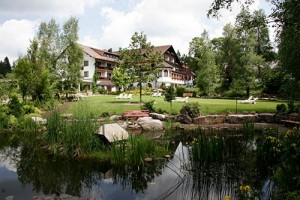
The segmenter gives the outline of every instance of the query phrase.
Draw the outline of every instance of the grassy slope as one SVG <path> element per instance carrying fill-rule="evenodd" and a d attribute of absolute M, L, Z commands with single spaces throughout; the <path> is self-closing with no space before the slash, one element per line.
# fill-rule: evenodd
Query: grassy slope
<path fill-rule="evenodd" d="M 129 101 L 139 102 L 139 95 L 134 95 L 132 100 L 125 100 L 115 99 L 113 95 L 102 95 L 100 96 L 93 96 L 84 98 L 84 100 L 78 103 L 73 103 L 70 107 L 66 112 L 73 112 L 75 108 L 79 104 L 88 104 L 88 109 L 91 109 L 87 112 L 91 112 L 98 116 L 102 114 L 100 113 L 107 112 L 110 114 L 121 114 L 125 110 L 134 110 L 142 108 L 137 104 L 128 104 Z M 188 102 L 199 102 L 201 109 L 201 114 L 212 114 L 229 113 L 227 112 L 235 113 L 236 109 L 236 101 L 232 99 L 210 99 L 194 98 L 190 98 Z M 267 101 L 259 101 L 255 104 L 237 104 L 238 113 L 258 112 L 275 112 L 277 104 L 282 103 L 277 101 L 273 102 Z M 164 101 L 164 97 L 143 96 L 143 101 L 155 100 L 155 109 L 162 109 L 168 112 L 170 111 L 170 105 L 168 102 Z M 180 109 L 184 103 L 177 102 L 173 102 L 172 107 L 172 112 L 178 113 Z"/>

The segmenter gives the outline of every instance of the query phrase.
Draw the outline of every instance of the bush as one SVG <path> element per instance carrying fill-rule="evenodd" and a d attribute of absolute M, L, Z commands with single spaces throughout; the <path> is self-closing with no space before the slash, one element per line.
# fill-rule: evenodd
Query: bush
<path fill-rule="evenodd" d="M 193 95 L 193 97 L 197 97 L 199 95 L 199 91 L 198 88 L 186 88 L 185 92 L 188 93 L 192 93 Z"/>
<path fill-rule="evenodd" d="M 276 109 L 278 113 L 282 113 L 286 112 L 287 108 L 286 104 L 277 104 Z"/>
<path fill-rule="evenodd" d="M 182 109 L 184 109 L 188 112 L 189 116 L 193 118 L 200 115 L 200 107 L 199 103 L 195 102 L 191 103 L 188 103 L 183 106 Z"/>
<path fill-rule="evenodd" d="M 28 104 L 24 105 L 23 104 L 22 110 L 23 108 L 24 114 L 29 114 L 33 113 L 40 114 L 41 113 L 39 109 L 36 107 L 32 105 L 26 105 Z"/>
<path fill-rule="evenodd" d="M 295 104 L 294 101 L 290 101 L 288 104 L 288 112 L 291 113 L 295 112 L 299 113 L 300 109 L 300 105 L 299 104 Z"/>
<path fill-rule="evenodd" d="M 108 92 L 102 87 L 98 87 L 98 93 L 101 94 L 106 94 Z"/>
<path fill-rule="evenodd" d="M 149 112 L 155 112 L 154 104 L 154 100 L 149 100 L 151 101 L 145 102 L 144 103 L 142 107 L 142 109 L 149 110 Z"/>
<path fill-rule="evenodd" d="M 9 112 L 9 114 L 16 116 L 14 117 L 18 117 L 24 114 L 23 113 L 23 112 L 21 103 L 19 101 L 17 96 L 12 96 L 11 99 L 8 104 Z"/>
<path fill-rule="evenodd" d="M 184 95 L 182 94 L 186 92 L 186 87 L 184 86 L 177 86 L 176 89 L 176 96 L 181 97 Z"/>

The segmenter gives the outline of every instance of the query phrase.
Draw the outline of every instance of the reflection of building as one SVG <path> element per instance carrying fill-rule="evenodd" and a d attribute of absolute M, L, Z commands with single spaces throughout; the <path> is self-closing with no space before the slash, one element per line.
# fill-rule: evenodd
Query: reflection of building
<path fill-rule="evenodd" d="M 95 72 L 98 77 L 97 78 L 97 86 L 103 87 L 105 89 L 110 92 L 116 90 L 116 88 L 111 81 L 111 77 L 113 69 L 113 68 L 117 66 L 118 60 L 118 55 L 114 53 L 113 53 L 111 49 L 107 51 L 105 50 L 101 50 L 86 46 L 83 45 L 79 45 L 83 48 L 84 54 L 84 61 L 82 69 L 82 83 L 81 90 L 91 90 L 93 79 Z"/>
<path fill-rule="evenodd" d="M 117 66 L 119 56 L 117 52 L 112 52 L 111 49 L 107 51 L 105 50 L 101 50 L 86 46 L 80 45 L 84 51 L 84 62 L 82 70 L 82 74 L 83 78 L 81 89 L 84 90 L 91 90 L 93 78 L 94 73 L 97 72 L 98 78 L 97 85 L 104 87 L 107 91 L 111 92 L 116 90 L 116 88 L 111 81 L 111 77 L 113 68 Z M 168 86 L 172 84 L 176 87 L 176 86 L 183 85 L 189 87 L 193 86 L 194 75 L 189 67 L 181 61 L 171 45 L 166 45 L 164 46 L 158 46 L 154 47 L 154 51 L 159 52 L 163 55 L 164 60 L 161 68 L 157 75 L 159 77 L 155 81 L 147 83 L 143 83 L 143 87 L 158 88 L 162 88 Z"/>

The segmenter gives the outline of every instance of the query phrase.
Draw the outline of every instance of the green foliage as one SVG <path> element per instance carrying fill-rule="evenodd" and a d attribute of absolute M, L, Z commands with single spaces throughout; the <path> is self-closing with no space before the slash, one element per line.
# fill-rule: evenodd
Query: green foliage
<path fill-rule="evenodd" d="M 143 102 L 143 104 L 142 109 L 149 110 L 149 112 L 155 112 L 154 103 L 156 102 L 154 100 L 150 100 L 150 101 Z"/>
<path fill-rule="evenodd" d="M 171 103 L 173 102 L 171 101 L 175 99 L 175 90 L 173 85 L 169 85 L 171 86 L 168 86 L 165 90 L 164 94 L 165 96 L 164 100 Z"/>
<path fill-rule="evenodd" d="M 199 138 L 195 139 L 192 143 L 192 162 L 195 167 L 200 163 L 207 162 L 222 162 L 225 158 L 225 145 L 223 139 L 218 137 L 210 137 L 200 136 Z"/>
<path fill-rule="evenodd" d="M 300 130 L 295 128 L 286 132 L 282 133 L 272 130 L 267 131 L 264 135 L 258 142 L 257 150 L 258 152 L 258 156 L 269 164 L 271 165 L 271 169 L 274 170 L 274 178 L 276 183 L 279 187 L 280 192 L 284 194 L 289 194 L 295 192 L 299 194 L 300 178 L 299 173 L 300 175 L 299 161 L 300 163 Z M 284 196 L 283 199 L 287 199 Z"/>
<path fill-rule="evenodd" d="M 111 80 L 118 89 L 120 92 L 121 90 L 122 89 L 126 89 L 129 85 L 133 84 L 132 80 L 129 75 L 124 68 L 118 67 L 117 67 L 113 69 Z"/>
<path fill-rule="evenodd" d="M 10 73 L 12 70 L 8 57 L 6 57 L 5 56 L 4 61 L 0 61 L 0 78 L 1 76 L 6 77 L 6 74 Z"/>
<path fill-rule="evenodd" d="M 9 110 L 9 114 L 16 116 L 14 117 L 18 117 L 24 114 L 23 113 L 22 105 L 19 100 L 17 96 L 16 97 L 15 95 L 11 97 L 9 102 L 8 105 Z"/>
<path fill-rule="evenodd" d="M 200 114 L 200 107 L 199 103 L 195 102 L 191 102 L 193 103 L 188 103 L 182 106 L 182 108 L 186 110 L 188 112 L 189 116 L 193 118 L 199 116 Z"/>
<path fill-rule="evenodd" d="M 118 67 L 122 68 L 130 78 L 131 83 L 135 82 L 139 84 L 140 88 L 140 102 L 142 102 L 142 95 L 141 91 L 142 89 L 142 83 L 146 83 L 156 79 L 156 76 L 163 59 L 162 55 L 158 52 L 155 52 L 151 43 L 147 42 L 147 38 L 145 34 L 135 32 L 131 38 L 131 42 L 128 48 L 120 49 L 120 62 Z"/>
<path fill-rule="evenodd" d="M 289 101 L 288 104 L 288 111 L 289 113 L 293 113 L 294 112 L 299 113 L 300 109 L 300 104 L 295 104 L 295 102 L 293 101 Z"/>
<path fill-rule="evenodd" d="M 184 86 L 180 86 L 182 85 L 176 87 L 176 96 L 181 97 L 184 95 L 182 94 L 186 92 L 186 87 Z"/>
<path fill-rule="evenodd" d="M 59 112 L 55 111 L 49 116 L 47 126 L 46 125 L 47 130 L 45 136 L 46 140 L 50 145 L 54 154 L 59 153 L 63 153 L 64 155 L 72 157 L 80 155 L 82 153 L 86 153 L 101 149 L 102 145 L 98 139 L 94 136 L 95 132 L 98 127 L 97 122 L 91 118 L 90 114 L 86 113 L 86 109 L 79 107 L 77 111 L 73 116 L 73 118 L 71 121 L 65 118 L 63 118 Z M 59 148 L 60 147 L 62 148 L 62 152 Z"/>
<path fill-rule="evenodd" d="M 111 153 L 112 157 L 111 162 L 115 165 L 125 164 L 136 165 L 144 165 L 144 162 L 145 158 L 150 157 L 154 158 L 157 157 L 162 156 L 166 154 L 168 150 L 168 145 L 163 142 L 163 144 L 159 144 L 153 139 L 148 138 L 145 136 L 141 135 L 137 135 L 135 136 L 131 135 L 127 140 L 127 141 L 116 142 L 112 144 L 111 149 Z"/>
<path fill-rule="evenodd" d="M 284 103 L 280 104 L 277 104 L 276 109 L 278 113 L 282 113 L 286 112 L 287 108 L 286 104 L 282 104 Z"/>

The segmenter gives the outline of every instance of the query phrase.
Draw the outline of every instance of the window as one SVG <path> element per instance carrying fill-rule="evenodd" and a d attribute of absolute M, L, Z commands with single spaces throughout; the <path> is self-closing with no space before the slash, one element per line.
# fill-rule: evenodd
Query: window
<path fill-rule="evenodd" d="M 112 64 L 111 66 L 111 63 L 107 63 L 107 67 L 110 68 L 111 68 Z"/>
<path fill-rule="evenodd" d="M 107 73 L 107 77 L 110 78 L 111 78 L 111 73 Z"/>
<path fill-rule="evenodd" d="M 89 71 L 84 71 L 84 77 L 89 77 Z"/>
<path fill-rule="evenodd" d="M 158 77 L 162 77 L 162 71 L 159 71 L 158 73 Z"/>
<path fill-rule="evenodd" d="M 166 70 L 164 70 L 164 77 L 168 77 L 168 71 Z"/>
<path fill-rule="evenodd" d="M 99 78 L 100 77 L 102 76 L 101 72 L 97 72 Z"/>
<path fill-rule="evenodd" d="M 84 66 L 89 66 L 89 61 L 85 60 L 84 62 Z"/>

